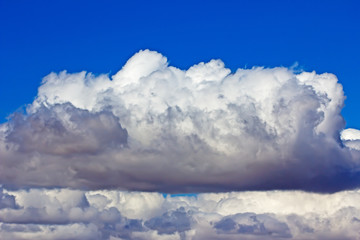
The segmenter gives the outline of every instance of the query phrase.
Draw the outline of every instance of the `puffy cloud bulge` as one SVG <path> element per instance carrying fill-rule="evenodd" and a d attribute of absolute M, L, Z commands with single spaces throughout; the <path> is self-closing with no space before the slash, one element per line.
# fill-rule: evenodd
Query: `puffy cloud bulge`
<path fill-rule="evenodd" d="M 207 63 L 200 63 L 184 70 L 168 65 L 167 58 L 154 51 L 144 50 L 131 57 L 121 70 L 113 76 L 103 75 L 95 76 L 87 72 L 73 73 L 62 72 L 50 74 L 44 78 L 33 103 L 28 106 L 25 114 L 16 113 L 5 123 L 0 126 L 0 181 L 4 186 L 19 187 L 65 187 L 87 189 L 117 189 L 170 192 L 199 192 L 241 190 L 296 189 L 324 192 L 329 192 L 358 187 L 360 180 L 360 135 L 358 130 L 352 129 L 343 130 L 345 125 L 341 112 L 345 99 L 342 87 L 335 75 L 327 73 L 303 72 L 298 73 L 285 67 L 240 69 L 233 73 L 219 60 L 212 60 Z"/>

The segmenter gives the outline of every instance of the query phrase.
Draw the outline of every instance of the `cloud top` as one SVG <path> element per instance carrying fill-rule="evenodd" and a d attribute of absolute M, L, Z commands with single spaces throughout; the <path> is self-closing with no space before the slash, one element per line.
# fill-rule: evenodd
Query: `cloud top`
<path fill-rule="evenodd" d="M 347 137 L 350 130 L 342 131 L 345 123 L 340 113 L 345 99 L 342 87 L 333 74 L 309 72 L 296 73 L 292 70 L 284 67 L 274 68 L 255 67 L 251 69 L 239 69 L 233 73 L 225 67 L 221 60 L 212 60 L 207 63 L 199 63 L 184 71 L 169 65 L 166 58 L 157 52 L 143 50 L 134 55 L 119 72 L 111 77 L 104 75 L 95 76 L 90 73 L 52 73 L 44 78 L 34 102 L 29 105 L 25 115 L 16 114 L 6 123 L 0 126 L 0 182 L 14 186 L 57 186 L 92 189 L 111 188 L 134 190 L 176 192 L 281 189 L 298 189 L 327 192 L 357 187 L 360 177 L 357 171 L 360 163 L 357 139 Z"/>

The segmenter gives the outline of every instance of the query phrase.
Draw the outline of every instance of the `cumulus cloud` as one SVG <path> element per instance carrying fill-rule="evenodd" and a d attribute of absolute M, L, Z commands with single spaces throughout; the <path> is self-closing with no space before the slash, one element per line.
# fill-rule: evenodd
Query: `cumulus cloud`
<path fill-rule="evenodd" d="M 297 191 L 237 192 L 224 193 L 200 194 L 193 196 L 165 196 L 159 193 L 137 192 L 124 192 L 113 190 L 86 191 L 63 189 L 43 189 L 13 190 L 1 189 L 4 195 L 14 197 L 16 208 L 11 204 L 0 209 L 0 233 L 3 239 L 181 239 L 306 239 L 358 239 L 359 235 L 358 230 L 360 226 L 360 190 L 338 192 L 334 194 L 320 194 Z M 4 201 L 2 197 L 0 204 Z"/>
<path fill-rule="evenodd" d="M 331 192 L 359 186 L 359 140 L 346 137 L 349 130 L 343 131 L 344 121 L 341 115 L 344 99 L 343 89 L 333 74 L 309 72 L 296 73 L 292 69 L 255 67 L 250 69 L 239 69 L 232 73 L 221 60 L 212 60 L 207 63 L 200 63 L 184 70 L 168 65 L 167 58 L 156 52 L 145 50 L 134 55 L 119 72 L 112 76 L 104 75 L 95 76 L 87 72 L 73 73 L 62 72 L 50 74 L 44 78 L 34 102 L 29 105 L 25 114 L 14 114 L 9 121 L 0 126 L 0 181 L 4 186 L 13 187 L 29 186 L 51 187 L 55 186 L 85 189 L 119 189 L 149 191 L 181 192 L 278 189 L 299 189 L 324 192 Z"/>

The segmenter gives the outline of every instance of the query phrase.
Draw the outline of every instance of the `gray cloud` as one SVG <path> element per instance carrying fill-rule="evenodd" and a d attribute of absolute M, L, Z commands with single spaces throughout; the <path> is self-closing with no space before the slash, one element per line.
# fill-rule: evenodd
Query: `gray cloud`
<path fill-rule="evenodd" d="M 9 208 L 13 209 L 17 208 L 16 201 L 15 202 L 15 197 L 6 193 L 4 193 L 2 188 L 0 188 L 0 209 L 7 208 Z"/>
<path fill-rule="evenodd" d="M 71 74 L 66 72 L 52 73 L 44 78 L 34 102 L 28 106 L 26 114 L 14 114 L 7 123 L 0 125 L 0 183 L 8 187 L 67 187 L 85 189 L 118 189 L 171 192 L 199 192 L 241 190 L 296 189 L 324 192 L 331 192 L 358 187 L 360 181 L 358 139 L 346 139 L 341 111 L 345 97 L 341 86 L 334 75 L 326 73 L 320 74 L 306 72 L 298 73 L 286 68 L 265 68 L 239 69 L 232 74 L 219 59 L 197 64 L 184 71 L 168 65 L 166 58 L 158 53 L 146 50 L 134 55 L 118 73 L 111 77 L 104 75 L 95 76 L 85 72 Z"/>
<path fill-rule="evenodd" d="M 192 220 L 190 216 L 189 218 L 189 213 L 187 213 L 183 207 L 178 208 L 174 211 L 164 213 L 162 216 L 152 218 L 148 220 L 144 223 L 145 226 L 151 229 L 156 230 L 160 234 L 172 234 L 176 232 L 183 232 L 191 229 L 191 222 Z"/>
<path fill-rule="evenodd" d="M 200 194 L 196 196 L 169 196 L 165 197 L 159 193 L 109 191 L 86 191 L 63 189 L 44 189 L 12 190 L 2 189 L 4 196 L 14 196 L 16 209 L 12 203 L 0 209 L 0 234 L 3 239 L 177 239 L 266 239 L 357 239 L 359 235 L 358 230 L 360 226 L 360 191 L 345 191 L 332 194 L 319 194 L 294 191 L 240 192 L 209 194 Z"/>
<path fill-rule="evenodd" d="M 120 149 L 126 146 L 127 142 L 127 132 L 121 126 L 118 119 L 110 112 L 104 112 L 90 113 L 89 111 L 76 108 L 69 103 L 57 104 L 48 107 L 42 106 L 33 114 L 26 117 L 20 114 L 15 114 L 12 119 L 9 125 L 9 130 L 6 136 L 6 142 L 15 145 L 16 150 L 21 153 L 31 153 L 35 152 L 52 155 L 69 156 L 79 154 L 97 154 L 112 148 L 116 148 Z"/>
<path fill-rule="evenodd" d="M 241 213 L 232 216 L 228 216 L 215 223 L 214 228 L 221 233 L 238 235 L 240 234 L 260 236 L 268 237 L 281 238 L 291 238 L 290 230 L 287 224 L 280 221 L 273 217 L 266 214 Z"/>

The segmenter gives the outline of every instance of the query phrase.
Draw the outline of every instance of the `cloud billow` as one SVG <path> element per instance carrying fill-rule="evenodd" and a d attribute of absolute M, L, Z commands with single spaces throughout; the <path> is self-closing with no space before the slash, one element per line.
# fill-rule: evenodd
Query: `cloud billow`
<path fill-rule="evenodd" d="M 208 239 L 257 239 L 261 240 L 282 239 L 358 239 L 360 223 L 360 194 L 359 190 L 337 192 L 333 194 L 322 194 L 293 191 L 243 192 L 200 194 L 196 196 L 164 196 L 160 193 L 138 192 L 125 192 L 113 190 L 85 191 L 65 189 L 45 189 L 41 188 L 25 190 L 9 190 L 0 188 L 0 231 L 1 239 L 7 240 L 18 239 L 102 239 L 106 240 L 123 239 L 172 239 L 176 240 L 191 239 L 197 240 Z"/>
<path fill-rule="evenodd" d="M 88 189 L 117 189 L 171 192 L 202 192 L 240 190 L 297 189 L 324 192 L 330 192 L 359 187 L 360 174 L 357 170 L 360 164 L 359 147 L 360 135 L 355 131 L 343 130 L 345 125 L 341 112 L 345 99 L 342 87 L 333 74 L 309 72 L 296 73 L 292 69 L 255 67 L 250 69 L 239 69 L 233 73 L 219 60 L 212 60 L 207 63 L 200 63 L 184 70 L 169 66 L 166 58 L 157 52 L 143 50 L 134 55 L 119 72 L 112 76 L 104 75 L 95 76 L 85 72 L 71 74 L 66 72 L 52 73 L 44 78 L 34 102 L 28 106 L 26 114 L 14 114 L 7 123 L 0 125 L 0 183 L 14 187 L 51 187 L 55 186 Z"/>

